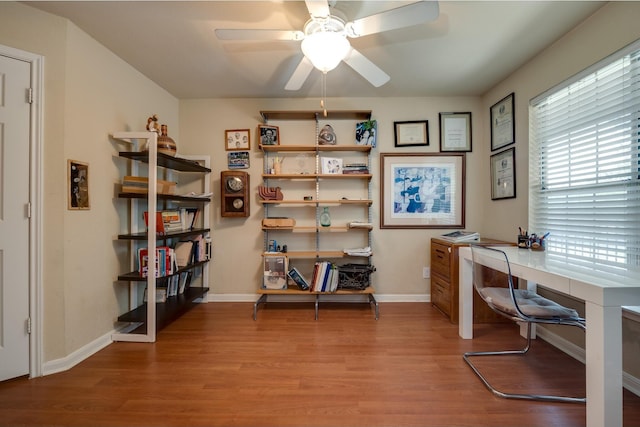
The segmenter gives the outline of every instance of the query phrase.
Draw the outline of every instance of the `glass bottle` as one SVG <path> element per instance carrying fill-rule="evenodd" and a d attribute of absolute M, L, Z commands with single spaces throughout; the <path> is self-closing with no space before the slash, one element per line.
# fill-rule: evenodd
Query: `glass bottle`
<path fill-rule="evenodd" d="M 331 219 L 328 207 L 324 207 L 323 211 L 320 215 L 320 222 L 321 226 L 326 227 L 330 226 L 331 224 Z"/>

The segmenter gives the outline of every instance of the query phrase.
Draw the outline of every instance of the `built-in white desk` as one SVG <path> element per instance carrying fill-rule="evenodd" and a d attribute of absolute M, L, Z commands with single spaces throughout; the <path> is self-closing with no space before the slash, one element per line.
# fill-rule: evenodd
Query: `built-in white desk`
<path fill-rule="evenodd" d="M 622 427 L 622 306 L 640 306 L 640 279 L 618 278 L 611 274 L 609 279 L 599 279 L 585 272 L 585 266 L 576 267 L 572 262 L 564 257 L 541 251 L 534 251 L 512 247 L 500 247 L 508 256 L 512 274 L 527 281 L 530 288 L 538 284 L 543 285 L 548 288 L 585 301 L 586 337 L 585 357 L 586 361 L 586 385 L 587 391 L 586 418 L 588 427 Z M 459 335 L 465 339 L 473 339 L 473 294 L 471 256 L 471 249 L 463 246 L 459 251 L 459 300 Z M 505 271 L 504 262 L 487 256 L 478 262 L 498 270 Z M 598 270 L 594 263 L 593 269 Z"/>

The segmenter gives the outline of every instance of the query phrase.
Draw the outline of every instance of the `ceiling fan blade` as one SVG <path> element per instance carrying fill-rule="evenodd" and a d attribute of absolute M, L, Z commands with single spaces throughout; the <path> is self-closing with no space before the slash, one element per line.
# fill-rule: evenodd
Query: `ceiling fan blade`
<path fill-rule="evenodd" d="M 305 0 L 306 5 L 311 17 L 322 18 L 326 17 L 330 15 L 328 0 Z"/>
<path fill-rule="evenodd" d="M 310 60 L 304 55 L 294 72 L 285 86 L 285 90 L 295 91 L 300 89 L 308 77 L 310 73 L 314 68 Z"/>
<path fill-rule="evenodd" d="M 303 31 L 283 30 L 253 29 L 216 29 L 215 32 L 217 38 L 223 40 L 277 40 L 300 41 L 305 37 Z"/>
<path fill-rule="evenodd" d="M 421 1 L 414 3 L 359 19 L 346 24 L 347 34 L 351 37 L 359 37 L 382 32 L 411 26 L 437 19 L 439 12 L 439 6 L 437 1 Z"/>
<path fill-rule="evenodd" d="M 360 74 L 375 87 L 379 87 L 390 81 L 390 76 L 388 75 L 381 69 L 358 51 L 352 48 L 351 48 L 347 55 L 343 60 L 346 63 L 353 69 Z"/>

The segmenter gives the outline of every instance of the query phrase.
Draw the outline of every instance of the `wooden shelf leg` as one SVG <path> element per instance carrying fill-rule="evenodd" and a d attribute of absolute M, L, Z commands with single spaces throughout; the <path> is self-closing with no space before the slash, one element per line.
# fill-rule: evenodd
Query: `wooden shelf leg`
<path fill-rule="evenodd" d="M 374 305 L 375 313 L 375 320 L 378 320 L 379 318 L 379 305 L 373 294 L 368 294 L 370 304 L 372 304 Z"/>
<path fill-rule="evenodd" d="M 259 297 L 259 298 L 254 304 L 254 313 L 253 315 L 254 321 L 257 320 L 257 310 L 260 303 L 262 303 L 266 304 L 267 296 L 267 294 L 264 294 Z"/>

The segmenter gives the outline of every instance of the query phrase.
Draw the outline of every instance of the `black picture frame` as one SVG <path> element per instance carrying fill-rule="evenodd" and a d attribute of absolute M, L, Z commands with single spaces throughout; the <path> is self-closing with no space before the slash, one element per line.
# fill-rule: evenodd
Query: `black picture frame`
<path fill-rule="evenodd" d="M 398 121 L 394 122 L 394 135 L 395 147 L 429 146 L 429 141 L 428 120 L 419 120 L 417 121 Z"/>
<path fill-rule="evenodd" d="M 515 146 L 494 154 L 490 156 L 491 186 L 491 199 L 494 200 L 516 198 L 516 175 L 515 152 Z"/>
<path fill-rule="evenodd" d="M 491 145 L 491 151 L 495 151 L 514 143 L 515 141 L 515 94 L 511 93 L 490 107 L 490 113 Z"/>

